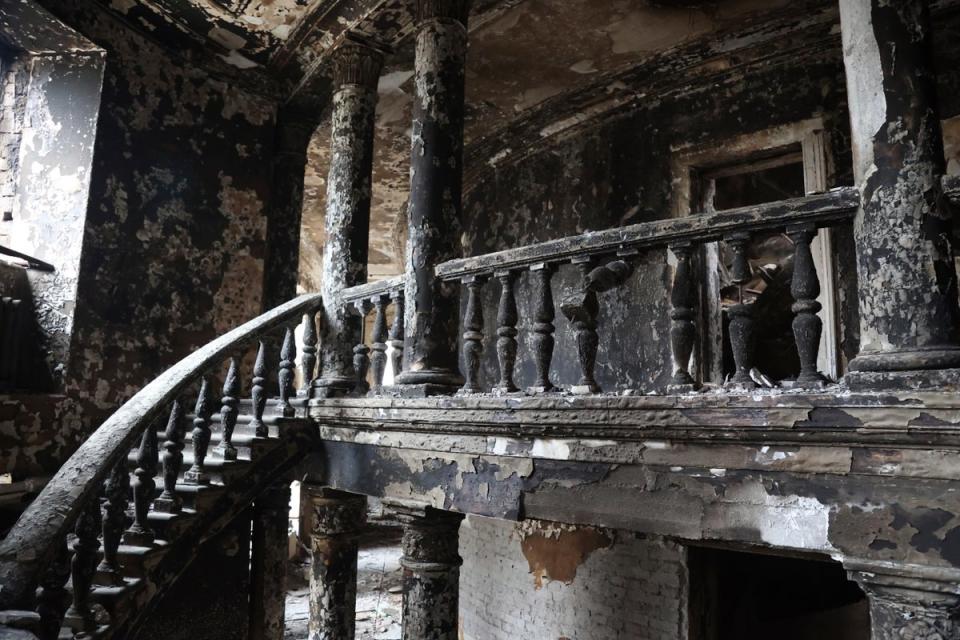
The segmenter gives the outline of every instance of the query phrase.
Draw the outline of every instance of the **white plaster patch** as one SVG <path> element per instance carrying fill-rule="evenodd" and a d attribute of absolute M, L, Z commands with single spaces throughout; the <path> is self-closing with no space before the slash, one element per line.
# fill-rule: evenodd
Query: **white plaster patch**
<path fill-rule="evenodd" d="M 220 55 L 219 57 L 229 64 L 241 69 L 247 69 L 257 67 L 258 64 L 235 51 L 231 51 L 229 55 Z"/>
<path fill-rule="evenodd" d="M 568 443 L 562 440 L 548 439 L 535 439 L 531 452 L 531 457 L 564 460 L 569 459 L 570 453 L 570 448 Z"/>

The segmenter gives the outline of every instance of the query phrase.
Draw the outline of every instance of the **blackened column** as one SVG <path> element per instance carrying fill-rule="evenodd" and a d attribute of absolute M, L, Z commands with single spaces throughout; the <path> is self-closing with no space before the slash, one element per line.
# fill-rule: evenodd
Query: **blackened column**
<path fill-rule="evenodd" d="M 371 194 L 371 182 L 377 84 L 383 61 L 382 54 L 369 46 L 349 41 L 339 46 L 333 55 L 335 91 L 332 110 L 331 155 L 327 186 L 325 227 L 326 239 L 323 256 L 322 287 L 324 310 L 321 326 L 321 376 L 313 383 L 318 396 L 345 394 L 354 388 L 353 347 L 362 340 L 362 321 L 350 312 L 339 300 L 342 289 L 365 283 L 367 278 L 368 246 Z"/>
<path fill-rule="evenodd" d="M 463 562 L 458 552 L 459 528 L 463 515 L 428 508 L 421 513 L 401 512 L 400 519 L 404 523 L 401 564 L 403 568 L 403 611 L 402 640 L 458 640 L 459 568 Z"/>
<path fill-rule="evenodd" d="M 418 30 L 416 46 L 410 195 L 408 209 L 408 235 L 406 271 L 406 330 L 403 373 L 397 379 L 397 383 L 424 385 L 426 392 L 455 392 L 464 382 L 458 370 L 457 343 L 459 308 L 459 288 L 456 282 L 441 282 L 434 274 L 435 265 L 460 256 L 459 248 L 463 165 L 464 85 L 469 0 L 417 0 Z"/>
<path fill-rule="evenodd" d="M 267 489 L 255 502 L 251 553 L 250 640 L 283 640 L 285 623 L 286 573 L 288 549 L 288 529 L 290 506 L 290 490 L 288 482 L 283 482 Z"/>
<path fill-rule="evenodd" d="M 853 224 L 857 255 L 860 326 L 860 355 L 850 363 L 853 371 L 898 371 L 960 367 L 960 349 L 957 345 L 957 285 L 951 245 L 951 221 L 942 199 L 940 180 L 945 168 L 934 71 L 931 58 L 928 0 L 840 0 L 840 11 L 850 111 L 855 174 L 863 204 Z"/>
<path fill-rule="evenodd" d="M 310 139 L 317 126 L 316 117 L 308 108 L 294 104 L 287 104 L 278 111 L 275 128 L 270 207 L 267 223 L 267 250 L 264 263 L 263 302 L 264 310 L 269 310 L 295 297 L 297 281 L 305 169 L 307 162 L 307 150 Z"/>
<path fill-rule="evenodd" d="M 366 497 L 304 484 L 304 489 L 308 491 L 312 509 L 311 549 L 312 553 L 310 591 L 310 601 L 309 640 L 341 640 L 353 638 L 355 628 L 358 537 L 366 521 Z"/>
<path fill-rule="evenodd" d="M 857 581 L 869 599 L 871 620 L 871 640 L 945 640 L 960 638 L 960 585 L 957 571 L 932 567 L 886 563 L 868 563 L 852 562 L 848 560 L 844 562 L 852 579 Z"/>

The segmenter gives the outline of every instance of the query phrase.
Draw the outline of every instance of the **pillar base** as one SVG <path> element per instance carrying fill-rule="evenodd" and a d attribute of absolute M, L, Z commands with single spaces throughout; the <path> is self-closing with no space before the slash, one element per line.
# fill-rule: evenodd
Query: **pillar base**
<path fill-rule="evenodd" d="M 324 376 L 312 382 L 313 398 L 324 398 L 341 397 L 349 394 L 356 388 L 356 381 L 354 377 L 338 376 Z"/>
<path fill-rule="evenodd" d="M 953 368 L 922 370 L 890 371 L 851 371 L 843 376 L 842 383 L 852 391 L 900 391 L 923 390 L 960 390 L 960 367 Z"/>
<path fill-rule="evenodd" d="M 960 368 L 960 346 L 950 345 L 938 345 L 930 347 L 860 354 L 851 361 L 849 367 L 851 371 L 860 372 L 895 372 Z"/>
<path fill-rule="evenodd" d="M 464 377 L 457 372 L 449 369 L 424 369 L 417 371 L 403 371 L 396 379 L 396 387 L 402 388 L 415 386 L 421 387 L 425 395 L 451 395 L 456 393 L 463 385 L 465 381 Z"/>

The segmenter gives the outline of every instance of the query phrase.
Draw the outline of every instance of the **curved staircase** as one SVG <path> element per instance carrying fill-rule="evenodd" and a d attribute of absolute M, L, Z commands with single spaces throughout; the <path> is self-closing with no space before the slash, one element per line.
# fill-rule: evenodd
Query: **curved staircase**
<path fill-rule="evenodd" d="M 293 328 L 305 321 L 301 367 L 305 389 L 311 384 L 316 362 L 316 311 L 321 307 L 320 295 L 305 295 L 256 318 L 195 352 L 151 382 L 106 420 L 64 465 L 24 513 L 0 545 L 0 638 L 134 638 L 137 628 L 196 557 L 200 546 L 227 526 L 273 484 L 287 476 L 290 469 L 311 449 L 314 433 L 306 416 L 304 397 L 297 398 L 294 388 L 296 350 Z M 277 332 L 282 341 L 276 373 L 279 398 L 267 400 L 268 344 Z M 243 356 L 255 346 L 248 399 L 241 401 Z M 212 379 L 227 364 L 221 391 Z"/>

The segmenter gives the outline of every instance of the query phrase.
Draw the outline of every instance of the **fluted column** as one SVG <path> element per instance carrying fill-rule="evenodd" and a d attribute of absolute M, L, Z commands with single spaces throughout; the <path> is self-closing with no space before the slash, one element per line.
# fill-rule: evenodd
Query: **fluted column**
<path fill-rule="evenodd" d="M 309 640 L 342 640 L 354 637 L 355 621 L 358 537 L 366 521 L 366 497 L 306 484 L 302 486 L 308 492 L 312 507 L 313 520 L 311 534 L 312 564 L 311 568 Z"/>
<path fill-rule="evenodd" d="M 362 321 L 341 303 L 339 296 L 343 289 L 365 283 L 367 278 L 368 245 L 371 193 L 371 182 L 377 84 L 383 61 L 382 53 L 368 46 L 350 41 L 340 45 L 334 55 L 334 92 L 332 109 L 331 156 L 327 186 L 325 227 L 326 239 L 323 256 L 322 289 L 324 307 L 321 328 L 322 365 L 321 376 L 313 383 L 317 396 L 339 395 L 354 390 L 353 348 L 362 339 Z"/>
<path fill-rule="evenodd" d="M 441 282 L 433 273 L 437 264 L 459 256 L 459 243 L 462 206 L 464 99 L 464 86 L 469 0 L 417 0 L 418 22 L 415 62 L 416 95 L 414 101 L 406 276 L 406 331 L 403 372 L 396 381 L 400 384 L 423 385 L 426 393 L 452 393 L 464 383 L 458 370 L 457 346 L 459 294 L 457 282 Z"/>
<path fill-rule="evenodd" d="M 840 0 L 840 10 L 848 93 L 855 178 L 862 195 L 861 209 L 853 222 L 857 257 L 860 328 L 860 355 L 849 364 L 853 371 L 872 372 L 946 368 L 960 366 L 956 276 L 951 245 L 951 218 L 942 200 L 940 180 L 945 168 L 935 75 L 930 47 L 930 26 L 928 0 Z"/>
<path fill-rule="evenodd" d="M 403 568 L 403 608 L 402 637 L 406 640 L 458 640 L 459 569 L 463 561 L 458 552 L 459 528 L 463 515 L 428 508 L 421 512 L 401 512 L 400 519 L 404 523 L 401 564 Z"/>
<path fill-rule="evenodd" d="M 960 585 L 956 571 L 932 567 L 887 563 L 849 561 L 844 562 L 851 578 L 859 584 L 869 599 L 871 620 L 871 640 L 948 640 L 960 637 Z"/>

